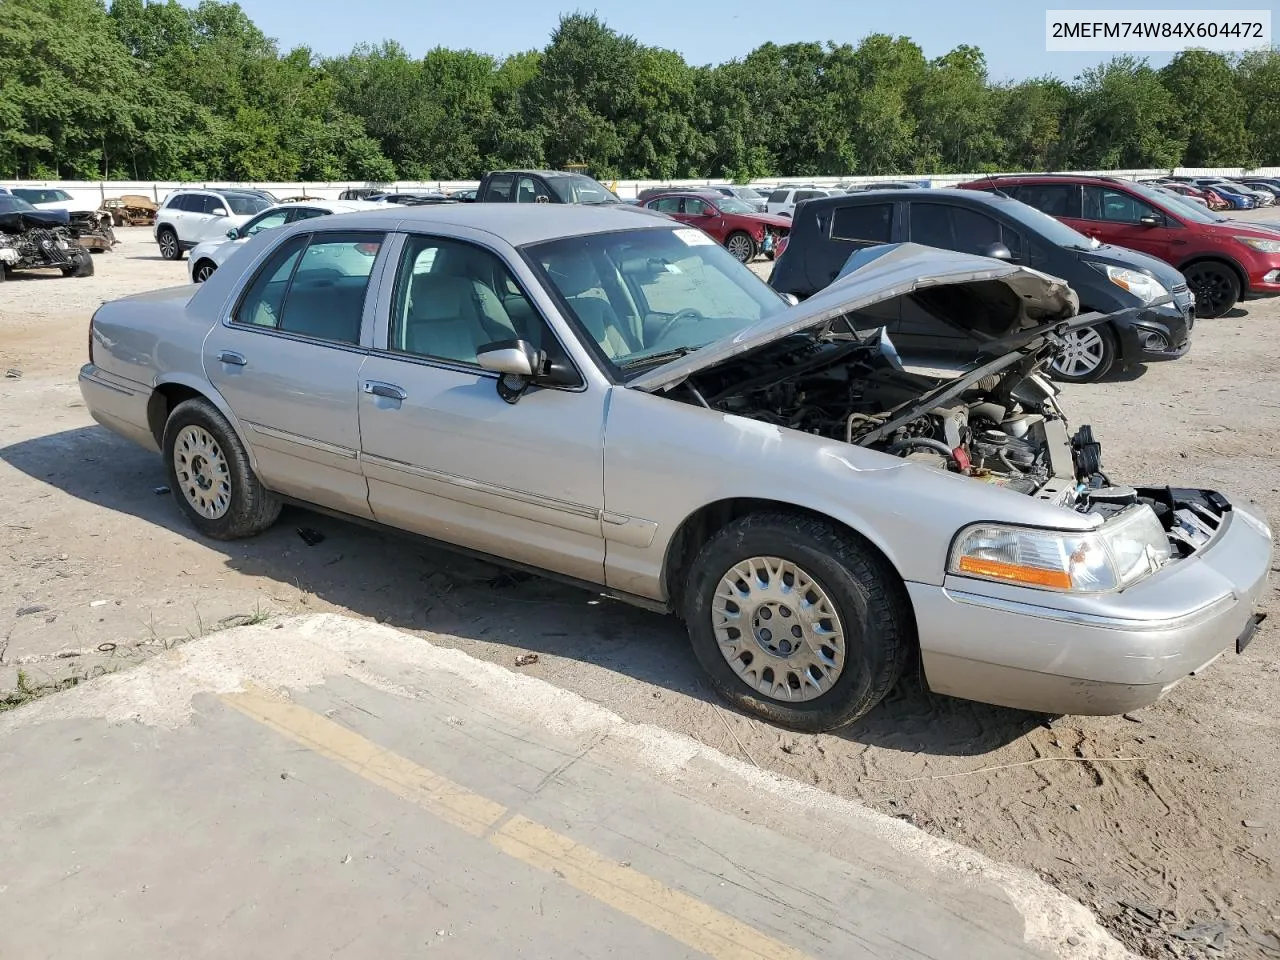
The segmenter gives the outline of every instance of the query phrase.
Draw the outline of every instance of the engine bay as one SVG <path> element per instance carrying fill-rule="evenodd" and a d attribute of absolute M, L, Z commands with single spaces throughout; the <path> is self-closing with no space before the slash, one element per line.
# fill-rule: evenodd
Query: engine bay
<path fill-rule="evenodd" d="M 815 333 L 797 334 L 693 375 L 674 396 L 715 410 L 875 450 L 1077 510 L 1110 518 L 1142 502 L 1153 508 L 1169 535 L 1177 555 L 1187 555 L 1208 542 L 1229 505 L 1184 496 L 1172 496 L 1166 491 L 1114 486 L 1103 470 L 1101 447 L 1088 424 L 1072 432 L 1056 399 L 1057 389 L 1040 373 L 1058 345 L 1052 337 L 960 374 L 941 374 L 924 366 L 906 366 L 882 330 L 861 336 L 842 319 Z"/>

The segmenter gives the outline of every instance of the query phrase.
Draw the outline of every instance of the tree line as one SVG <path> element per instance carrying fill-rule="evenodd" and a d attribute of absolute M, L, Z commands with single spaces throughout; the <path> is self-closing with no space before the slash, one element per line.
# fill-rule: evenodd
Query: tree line
<path fill-rule="evenodd" d="M 1119 56 L 1067 82 L 1047 77 L 1012 83 L 991 82 L 981 50 L 962 45 L 932 60 L 909 38 L 875 34 L 854 45 L 817 42 L 761 45 L 740 59 L 705 67 L 616 31 L 593 15 L 564 15 L 545 47 L 505 57 L 439 47 L 416 59 L 395 41 L 357 46 L 344 56 L 322 57 L 302 46 L 283 53 L 235 3 L 204 0 L 194 9 L 167 0 L 0 0 L 0 178 L 54 179 L 292 181 L 472 180 L 488 169 L 510 166 L 559 167 L 581 162 L 600 178 L 673 178 L 962 173 L 991 171 L 1280 165 L 1280 51 L 1269 49 L 1231 57 L 1199 50 L 1181 53 L 1160 70 L 1135 57 Z"/>

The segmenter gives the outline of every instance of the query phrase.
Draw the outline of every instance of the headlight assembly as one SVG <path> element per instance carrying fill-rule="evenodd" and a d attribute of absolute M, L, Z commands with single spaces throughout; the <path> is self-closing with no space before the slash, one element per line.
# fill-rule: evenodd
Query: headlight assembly
<path fill-rule="evenodd" d="M 1034 529 L 1001 524 L 978 524 L 963 529 L 952 547 L 947 571 L 954 575 L 1062 592 L 1101 593 L 1123 589 L 1152 574 L 1171 558 L 1172 551 L 1167 535 L 1153 511 L 1143 504 L 1130 508 L 1095 531 L 1075 532 Z"/>
<path fill-rule="evenodd" d="M 1155 301 L 1169 296 L 1169 291 L 1156 279 L 1139 271 L 1095 262 L 1092 265 L 1104 273 L 1111 282 L 1137 297 L 1146 305 Z"/>

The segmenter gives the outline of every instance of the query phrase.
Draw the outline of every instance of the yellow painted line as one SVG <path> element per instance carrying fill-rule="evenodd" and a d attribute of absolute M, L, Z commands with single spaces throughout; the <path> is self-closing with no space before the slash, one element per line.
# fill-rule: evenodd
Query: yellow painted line
<path fill-rule="evenodd" d="M 560 876 L 573 887 L 667 935 L 718 960 L 806 960 L 806 955 L 719 911 L 705 903 L 637 871 L 622 866 L 570 838 L 517 814 L 503 824 L 488 840 L 514 858 Z"/>
<path fill-rule="evenodd" d="M 222 700 L 241 713 L 476 837 L 486 837 L 491 845 L 515 859 L 556 876 L 583 893 L 716 960 L 808 960 L 807 955 L 685 893 L 608 858 L 566 836 L 518 814 L 511 814 L 501 805 L 380 746 L 333 721 L 293 703 L 252 692 L 224 695 Z"/>
<path fill-rule="evenodd" d="M 504 807 L 394 753 L 322 716 L 295 704 L 250 693 L 224 695 L 222 699 L 238 711 L 402 798 L 418 805 L 472 836 L 481 837 L 507 813 Z"/>

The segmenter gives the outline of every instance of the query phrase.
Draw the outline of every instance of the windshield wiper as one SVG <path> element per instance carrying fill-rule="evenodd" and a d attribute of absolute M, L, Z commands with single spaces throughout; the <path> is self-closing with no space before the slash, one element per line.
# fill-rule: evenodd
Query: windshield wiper
<path fill-rule="evenodd" d="M 665 362 L 678 359 L 701 348 L 694 346 L 684 346 L 661 352 L 633 358 L 623 363 L 618 365 L 620 369 L 627 370 L 646 365 Z"/>

